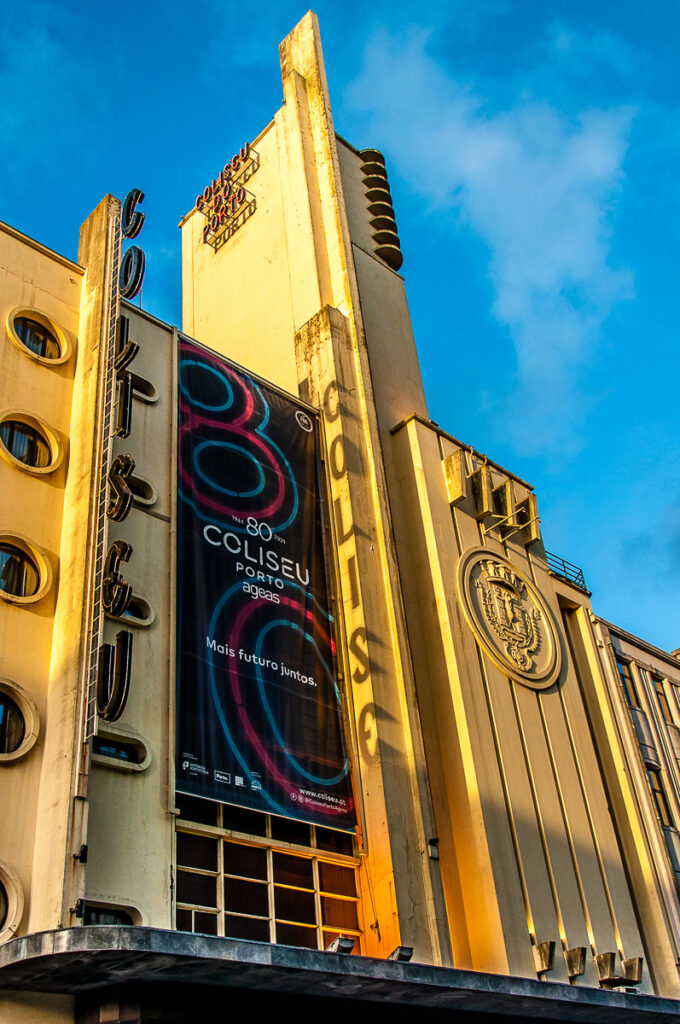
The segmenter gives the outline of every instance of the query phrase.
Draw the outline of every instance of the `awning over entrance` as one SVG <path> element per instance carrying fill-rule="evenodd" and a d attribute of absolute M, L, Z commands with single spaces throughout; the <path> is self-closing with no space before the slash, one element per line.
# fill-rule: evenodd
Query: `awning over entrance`
<path fill-rule="evenodd" d="M 441 1011 L 456 1011 L 456 1021 L 496 1020 L 500 1017 L 544 1018 L 549 1021 L 648 1024 L 680 1020 L 680 1001 L 417 964 L 326 953 L 297 948 L 138 927 L 94 926 L 39 933 L 16 939 L 0 947 L 0 990 L 73 994 L 90 1003 L 108 995 L 144 992 L 142 1001 L 157 1001 L 159 1007 L 171 996 L 175 1005 L 185 991 L 201 991 L 207 1003 L 219 996 L 224 1003 L 253 1006 L 265 997 L 271 1007 L 277 993 L 285 1003 L 313 999 L 317 1009 L 324 1003 L 333 1019 L 339 1011 L 353 1019 L 359 1006 L 369 1012 L 391 1010 L 390 1021 L 399 1021 L 416 1008 L 420 1018 L 438 1020 Z M 154 1020 L 176 1020 L 162 1012 Z M 210 1014 L 194 1018 L 212 1020 Z"/>

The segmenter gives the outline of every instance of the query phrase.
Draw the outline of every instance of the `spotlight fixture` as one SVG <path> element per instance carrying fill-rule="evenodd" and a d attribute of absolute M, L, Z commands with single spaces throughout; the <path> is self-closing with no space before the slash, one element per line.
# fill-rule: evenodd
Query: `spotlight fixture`
<path fill-rule="evenodd" d="M 402 962 L 409 962 L 413 955 L 413 947 L 397 946 L 391 954 L 386 958 L 391 961 Z"/>
<path fill-rule="evenodd" d="M 338 936 L 326 947 L 325 952 L 343 954 L 347 955 L 352 953 L 355 945 L 355 939 L 352 937 L 340 935 Z"/>
<path fill-rule="evenodd" d="M 433 837 L 428 840 L 427 844 L 428 848 L 428 854 L 431 859 L 435 860 L 439 860 L 439 849 L 438 849 L 440 841 L 438 837 Z"/>

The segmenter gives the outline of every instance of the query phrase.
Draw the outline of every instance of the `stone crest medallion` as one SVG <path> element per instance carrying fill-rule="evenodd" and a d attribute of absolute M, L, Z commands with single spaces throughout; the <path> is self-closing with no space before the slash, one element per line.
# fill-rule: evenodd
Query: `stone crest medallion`
<path fill-rule="evenodd" d="M 458 570 L 458 594 L 467 622 L 484 652 L 506 674 L 517 681 L 535 689 L 546 689 L 556 681 L 561 667 L 560 645 L 551 613 L 533 584 L 521 571 L 505 558 L 484 548 L 473 548 L 463 553 Z"/>

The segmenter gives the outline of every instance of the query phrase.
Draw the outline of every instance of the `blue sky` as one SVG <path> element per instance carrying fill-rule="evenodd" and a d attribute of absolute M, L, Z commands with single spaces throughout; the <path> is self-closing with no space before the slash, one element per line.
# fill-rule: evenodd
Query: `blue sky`
<path fill-rule="evenodd" d="M 677 68 L 680 4 L 674 0 L 475 0 L 422 3 L 317 2 L 336 129 L 358 147 L 375 146 L 386 154 L 402 247 L 406 284 L 431 415 L 443 427 L 531 482 L 536 488 L 546 548 L 583 567 L 596 612 L 667 650 L 679 647 L 680 487 L 677 302 L 680 231 L 680 92 Z M 181 323 L 179 218 L 232 151 L 263 128 L 282 101 L 277 44 L 306 11 L 304 4 L 124 2 L 110 9 L 72 0 L 58 5 L 5 0 L 0 48 L 0 132 L 5 144 L 0 169 L 0 218 L 71 258 L 76 257 L 78 227 L 107 190 L 122 198 L 132 185 L 146 191 L 144 307 L 164 320 Z"/>

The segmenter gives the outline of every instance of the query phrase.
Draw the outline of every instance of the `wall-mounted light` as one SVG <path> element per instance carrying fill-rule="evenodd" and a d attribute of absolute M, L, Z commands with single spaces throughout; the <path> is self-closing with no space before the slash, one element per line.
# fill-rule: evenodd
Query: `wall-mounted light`
<path fill-rule="evenodd" d="M 408 962 L 412 959 L 413 953 L 413 947 L 397 946 L 393 952 L 386 958 L 389 960 L 399 962 Z"/>
<path fill-rule="evenodd" d="M 347 936 L 338 936 L 326 947 L 325 952 L 348 955 L 352 953 L 355 945 L 355 938 Z"/>
<path fill-rule="evenodd" d="M 567 972 L 570 978 L 578 977 L 585 973 L 586 957 L 586 947 L 580 946 L 578 947 L 572 947 L 564 951 L 564 956 L 567 968 Z"/>
<path fill-rule="evenodd" d="M 539 975 L 547 972 L 553 969 L 554 962 L 555 940 L 549 940 L 533 945 L 533 951 L 536 971 Z"/>
<path fill-rule="evenodd" d="M 76 919 L 83 919 L 84 913 L 85 904 L 83 899 L 78 899 L 74 907 L 70 908 L 70 913 L 76 917 Z"/>

